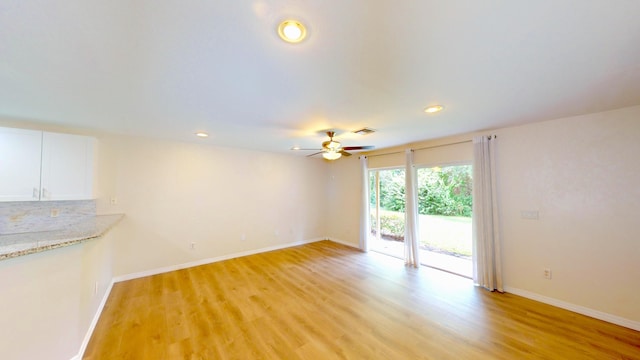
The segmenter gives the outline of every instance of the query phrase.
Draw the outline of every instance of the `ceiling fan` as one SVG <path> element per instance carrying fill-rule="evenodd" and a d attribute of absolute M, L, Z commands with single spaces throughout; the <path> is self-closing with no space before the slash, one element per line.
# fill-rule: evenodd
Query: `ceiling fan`
<path fill-rule="evenodd" d="M 311 157 L 320 154 L 327 160 L 336 160 L 343 156 L 349 156 L 353 155 L 346 150 L 367 150 L 374 149 L 374 146 L 347 146 L 343 147 L 340 142 L 333 139 L 335 135 L 335 131 L 327 131 L 327 136 L 329 136 L 329 140 L 322 143 L 322 149 L 310 149 L 292 148 L 295 150 L 313 150 L 315 151 L 320 150 L 320 151 L 306 156 Z"/>

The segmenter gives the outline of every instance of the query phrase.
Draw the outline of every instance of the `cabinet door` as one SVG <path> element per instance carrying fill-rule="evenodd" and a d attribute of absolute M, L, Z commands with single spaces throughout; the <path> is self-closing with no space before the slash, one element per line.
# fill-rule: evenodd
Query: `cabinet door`
<path fill-rule="evenodd" d="M 37 131 L 20 129 L 4 128 L 0 128 L 0 201 L 23 201 L 38 200 L 40 191 L 40 175 L 41 153 L 42 131 Z"/>
<path fill-rule="evenodd" d="M 92 198 L 93 172 L 93 159 L 94 139 L 90 137 L 75 135 L 43 132 L 42 145 L 42 187 L 41 200 L 80 200 Z"/>

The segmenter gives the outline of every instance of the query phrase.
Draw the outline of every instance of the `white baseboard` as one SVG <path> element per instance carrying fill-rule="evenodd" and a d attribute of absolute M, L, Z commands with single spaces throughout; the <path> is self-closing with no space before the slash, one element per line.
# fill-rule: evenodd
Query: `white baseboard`
<path fill-rule="evenodd" d="M 329 237 L 325 238 L 330 241 L 334 242 L 351 247 L 360 250 L 359 246 L 358 244 L 354 244 L 350 242 L 345 241 L 340 239 Z"/>
<path fill-rule="evenodd" d="M 640 322 L 624 318 L 603 312 L 570 303 L 524 290 L 510 287 L 504 287 L 506 292 L 541 302 L 584 315 L 618 325 L 638 331 L 640 331 Z"/>
<path fill-rule="evenodd" d="M 193 267 L 231 259 L 276 250 L 302 245 L 327 239 L 325 238 L 315 238 L 317 239 L 312 239 L 289 243 L 275 245 L 263 248 L 257 249 L 234 253 L 217 257 L 203 259 L 181 264 L 172 265 L 170 266 L 133 273 L 115 277 L 114 280 L 115 283 L 159 274 Z"/>
<path fill-rule="evenodd" d="M 101 314 L 107 301 L 114 284 L 113 279 L 109 284 L 92 320 L 83 340 L 78 354 L 70 360 L 81 360 L 85 352 L 94 330 L 97 324 Z"/>

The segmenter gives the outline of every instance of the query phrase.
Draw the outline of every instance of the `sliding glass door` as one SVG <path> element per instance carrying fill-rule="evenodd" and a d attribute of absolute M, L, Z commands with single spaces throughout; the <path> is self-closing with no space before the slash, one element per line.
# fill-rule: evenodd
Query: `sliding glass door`
<path fill-rule="evenodd" d="M 404 257 L 405 208 L 405 169 L 378 169 L 370 171 L 370 215 L 371 233 L 369 246 L 370 250 L 401 258 Z"/>
<path fill-rule="evenodd" d="M 471 260 L 472 242 L 471 216 L 472 208 L 472 166 L 467 164 L 438 167 L 417 168 L 418 194 L 417 192 L 420 259 L 422 264 L 468 277 L 472 277 L 472 264 Z M 370 250 L 404 259 L 405 211 L 405 172 L 404 168 L 370 170 L 370 231 L 369 246 Z"/>
<path fill-rule="evenodd" d="M 421 262 L 425 265 L 462 275 L 468 277 L 472 277 L 472 228 L 471 224 L 472 204 L 472 165 L 453 165 L 440 167 L 421 168 L 417 169 L 418 192 L 419 231 L 421 254 Z"/>

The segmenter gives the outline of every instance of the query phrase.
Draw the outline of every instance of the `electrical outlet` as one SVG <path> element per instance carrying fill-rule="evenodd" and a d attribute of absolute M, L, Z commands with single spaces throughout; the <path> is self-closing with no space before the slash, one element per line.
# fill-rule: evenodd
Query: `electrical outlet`
<path fill-rule="evenodd" d="M 240 239 L 241 241 L 245 241 L 246 239 L 246 234 L 242 233 L 244 234 L 241 234 Z"/>
<path fill-rule="evenodd" d="M 552 277 L 552 272 L 550 268 L 544 268 L 543 271 L 543 275 L 545 279 L 549 279 L 549 281 Z"/>
<path fill-rule="evenodd" d="M 196 243 L 195 242 L 191 242 L 190 244 L 190 248 L 191 250 L 195 250 L 196 246 Z"/>

